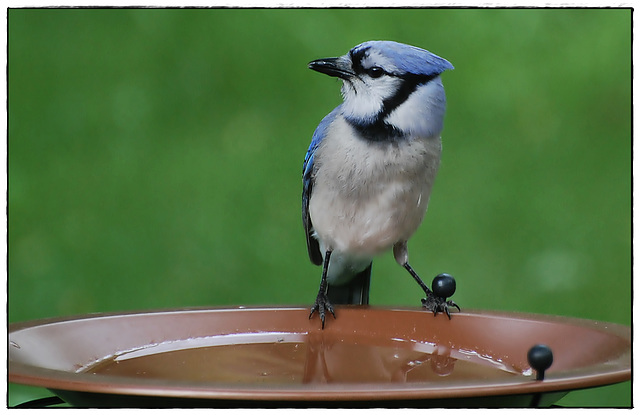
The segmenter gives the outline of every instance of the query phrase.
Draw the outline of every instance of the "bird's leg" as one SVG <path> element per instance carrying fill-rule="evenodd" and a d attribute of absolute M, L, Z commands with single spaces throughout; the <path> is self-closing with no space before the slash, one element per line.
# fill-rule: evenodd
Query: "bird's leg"
<path fill-rule="evenodd" d="M 428 287 L 422 280 L 409 264 L 408 262 L 404 262 L 403 266 L 420 286 L 424 291 L 427 296 L 431 295 L 433 293 L 432 292 Z"/>
<path fill-rule="evenodd" d="M 449 307 L 456 307 L 460 312 L 460 308 L 456 303 L 451 300 L 447 301 L 446 296 L 438 295 L 441 290 L 434 288 L 438 293 L 436 293 L 427 287 L 427 286 L 408 263 L 406 261 L 403 266 L 411 275 L 424 291 L 427 297 L 421 300 L 423 308 L 433 312 L 435 317 L 438 311 L 444 311 L 450 320 L 451 318 Z M 434 281 L 442 276 L 446 276 L 448 278 L 453 278 L 445 274 L 441 274 L 434 279 Z M 455 291 L 455 280 L 454 282 L 453 291 Z M 453 295 L 452 291 L 449 295 Z"/>
<path fill-rule="evenodd" d="M 329 310 L 335 319 L 335 313 L 333 307 L 329 301 L 327 295 L 327 274 L 329 263 L 330 257 L 332 252 L 333 251 L 329 250 L 325 252 L 325 257 L 323 263 L 322 276 L 318 294 L 317 295 L 315 302 L 311 309 L 309 317 L 310 319 L 317 310 L 322 324 L 322 328 L 324 328 L 325 320 L 325 310 Z"/>
<path fill-rule="evenodd" d="M 422 306 L 428 310 L 433 311 L 435 316 L 439 310 L 445 312 L 450 319 L 449 307 L 455 307 L 461 309 L 452 301 L 447 301 L 446 298 L 451 296 L 455 291 L 455 280 L 447 274 L 440 274 L 434 278 L 433 291 L 427 286 L 408 263 L 408 254 L 407 241 L 400 241 L 394 244 L 393 249 L 394 257 L 399 265 L 403 266 L 420 286 L 426 294 L 426 298 L 422 299 Z"/>

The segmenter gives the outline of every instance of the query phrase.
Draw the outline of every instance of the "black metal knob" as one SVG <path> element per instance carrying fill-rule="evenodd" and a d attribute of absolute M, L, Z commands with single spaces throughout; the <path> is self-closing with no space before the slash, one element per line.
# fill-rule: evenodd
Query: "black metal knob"
<path fill-rule="evenodd" d="M 528 352 L 527 358 L 530 365 L 537 373 L 536 380 L 543 380 L 545 372 L 553 363 L 553 354 L 551 350 L 547 345 L 541 344 L 534 345 Z"/>
<path fill-rule="evenodd" d="M 433 279 L 432 284 L 432 289 L 433 293 L 437 296 L 445 299 L 451 297 L 455 293 L 456 287 L 456 281 L 451 275 L 444 273 L 438 275 Z"/>

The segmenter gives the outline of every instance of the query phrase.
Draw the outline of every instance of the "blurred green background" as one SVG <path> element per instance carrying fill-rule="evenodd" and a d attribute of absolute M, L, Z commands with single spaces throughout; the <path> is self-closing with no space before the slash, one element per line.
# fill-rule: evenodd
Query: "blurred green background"
<path fill-rule="evenodd" d="M 448 59 L 457 68 L 442 75 L 448 98 L 442 164 L 425 221 L 410 243 L 411 265 L 428 281 L 441 271 L 453 274 L 459 285 L 454 300 L 464 308 L 518 311 L 571 316 L 631 324 L 631 11 L 622 9 L 500 10 L 483 9 L 399 10 L 172 10 L 116 9 L 107 10 L 13 9 L 8 11 L 8 322 L 88 313 L 193 306 L 252 305 L 311 305 L 317 292 L 321 270 L 308 261 L 300 215 L 301 163 L 316 124 L 341 101 L 338 81 L 306 69 L 312 59 L 340 55 L 365 40 L 388 39 L 420 46 Z M 377 305 L 420 306 L 420 289 L 388 253 L 375 262 L 370 303 Z M 568 406 L 630 406 L 632 386 L 628 383 L 570 394 L 559 403 Z M 9 405 L 49 394 L 46 390 L 10 385 Z"/>

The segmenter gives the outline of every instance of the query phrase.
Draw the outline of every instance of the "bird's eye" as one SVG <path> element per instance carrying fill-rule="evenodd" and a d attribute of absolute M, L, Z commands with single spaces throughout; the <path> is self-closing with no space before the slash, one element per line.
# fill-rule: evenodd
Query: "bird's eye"
<path fill-rule="evenodd" d="M 367 72 L 370 77 L 374 78 L 378 78 L 382 76 L 385 73 L 383 69 L 379 67 L 375 66 L 374 67 L 367 69 Z"/>

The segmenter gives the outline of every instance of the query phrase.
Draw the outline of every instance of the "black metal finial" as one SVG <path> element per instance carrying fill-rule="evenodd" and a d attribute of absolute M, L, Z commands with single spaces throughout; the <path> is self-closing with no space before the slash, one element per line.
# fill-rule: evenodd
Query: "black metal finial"
<path fill-rule="evenodd" d="M 433 279 L 432 284 L 432 290 L 435 295 L 446 299 L 450 297 L 455 293 L 456 287 L 456 281 L 451 275 L 444 273 L 438 275 Z"/>
<path fill-rule="evenodd" d="M 553 361 L 553 354 L 551 350 L 547 345 L 541 344 L 534 345 L 528 352 L 527 358 L 530 365 L 536 372 L 536 380 L 541 381 L 544 379 L 545 371 L 552 365 Z"/>

